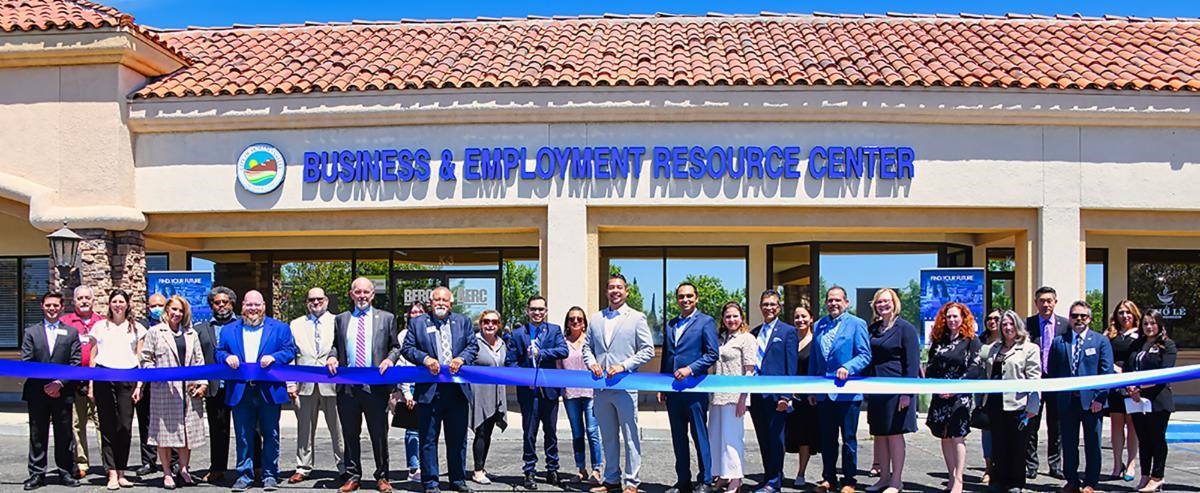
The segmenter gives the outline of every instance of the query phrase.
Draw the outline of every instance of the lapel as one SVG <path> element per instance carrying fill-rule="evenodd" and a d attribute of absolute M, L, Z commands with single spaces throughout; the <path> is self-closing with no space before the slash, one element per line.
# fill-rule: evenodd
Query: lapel
<path fill-rule="evenodd" d="M 764 355 L 770 350 L 776 336 L 775 332 L 778 328 L 779 321 L 778 318 L 775 321 L 775 328 L 771 329 L 771 330 L 768 336 L 767 343 L 764 349 Z M 765 322 L 760 329 L 760 333 L 768 327 Z"/>
<path fill-rule="evenodd" d="M 183 360 L 179 358 L 177 347 L 172 339 L 173 335 L 168 325 L 164 325 L 165 329 L 160 331 L 160 340 L 165 338 L 164 345 L 168 348 L 168 352 L 175 357 L 175 361 L 181 362 L 179 366 L 183 366 Z"/>
<path fill-rule="evenodd" d="M 259 345 L 259 352 L 252 361 L 258 361 L 258 360 L 262 354 L 269 354 L 268 348 L 271 340 L 274 336 L 275 329 L 272 328 L 273 324 L 268 323 L 264 317 L 261 337 Z"/>
<path fill-rule="evenodd" d="M 48 346 L 48 342 L 45 335 L 45 322 L 32 326 L 37 328 L 32 335 L 34 341 L 35 351 L 35 360 L 43 362 L 47 362 L 51 361 L 53 348 Z M 55 346 L 57 346 L 57 340 L 59 336 L 55 336 Z"/>
<path fill-rule="evenodd" d="M 315 354 L 319 357 L 328 353 L 330 349 L 326 348 L 332 348 L 334 338 L 333 321 L 333 317 L 326 317 L 329 322 L 324 322 L 318 317 L 318 330 L 320 334 L 320 338 L 324 347 L 318 346 L 314 339 L 313 344 L 315 350 Z"/>
<path fill-rule="evenodd" d="M 374 333 L 372 341 L 374 347 L 379 347 L 382 342 L 383 347 L 387 347 L 388 328 L 383 326 L 382 317 L 382 313 L 378 310 L 372 309 L 373 314 L 372 325 L 373 331 Z M 370 348 L 373 353 L 375 348 Z"/>
<path fill-rule="evenodd" d="M 606 351 L 611 345 L 609 341 L 614 342 L 620 330 L 623 326 L 626 313 L 619 310 L 617 310 L 617 316 L 613 319 L 614 321 L 612 325 L 613 333 L 611 336 L 605 332 L 603 342 L 604 342 Z M 602 324 L 607 332 L 608 325 L 607 317 L 602 317 Z"/>
<path fill-rule="evenodd" d="M 188 329 L 184 334 L 185 350 L 186 354 L 179 357 L 180 366 L 188 366 L 189 362 L 186 358 L 193 353 L 193 337 L 188 337 L 195 333 L 194 329 Z M 173 349 L 171 350 L 176 350 L 176 347 L 173 343 L 168 345 Z"/>
<path fill-rule="evenodd" d="M 243 326 L 241 321 L 237 321 L 230 324 L 230 325 L 237 324 L 236 331 L 233 327 L 227 326 L 222 330 L 230 331 L 235 330 L 231 335 L 231 345 L 234 350 L 230 353 L 240 356 L 242 361 L 247 361 L 243 342 Z"/>
<path fill-rule="evenodd" d="M 602 309 L 599 317 L 594 318 L 591 322 L 592 326 L 589 329 L 594 338 L 598 338 L 600 344 L 603 349 L 607 350 L 608 346 L 607 342 L 606 325 L 606 319 L 604 315 L 604 309 Z"/>

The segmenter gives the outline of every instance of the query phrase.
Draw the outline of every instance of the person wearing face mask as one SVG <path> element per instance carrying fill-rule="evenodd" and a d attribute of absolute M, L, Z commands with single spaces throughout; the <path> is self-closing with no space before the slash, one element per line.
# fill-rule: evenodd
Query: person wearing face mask
<path fill-rule="evenodd" d="M 865 321 L 847 312 L 848 301 L 845 289 L 834 285 L 826 292 L 826 305 L 827 315 L 819 320 L 814 327 L 812 356 L 809 361 L 809 375 L 831 377 L 844 382 L 851 376 L 861 375 L 871 361 L 871 350 L 867 325 Z M 854 493 L 857 485 L 855 477 L 857 470 L 857 431 L 863 397 L 861 394 L 808 395 L 809 402 L 817 407 L 823 467 L 822 482 L 818 484 L 818 491 L 832 491 L 838 484 L 837 460 L 839 453 L 839 437 L 841 441 L 842 471 L 841 493 Z"/>
<path fill-rule="evenodd" d="M 157 471 L 157 448 L 148 443 L 148 439 L 150 404 L 150 386 L 143 382 L 140 399 L 135 402 L 135 412 L 137 417 L 141 462 L 141 466 L 133 472 L 139 477 L 150 475 Z M 162 293 L 153 293 L 147 298 L 147 317 L 140 320 L 140 324 L 148 329 L 159 324 L 167 299 Z"/>
<path fill-rule="evenodd" d="M 27 403 L 29 428 L 28 470 L 30 475 L 22 487 L 27 491 L 45 486 L 45 478 L 51 425 L 54 430 L 54 459 L 63 484 L 72 487 L 80 486 L 79 480 L 73 477 L 74 436 L 71 432 L 72 401 L 76 395 L 74 387 L 78 383 L 69 381 L 29 378 L 24 381 L 21 399 Z M 79 366 L 81 359 L 80 343 L 76 333 L 61 324 L 60 316 L 63 306 L 63 295 L 49 292 L 40 297 L 44 320 L 25 328 L 21 348 L 21 360 L 42 363 L 52 363 Z"/>
<path fill-rule="evenodd" d="M 73 295 L 74 312 L 61 316 L 61 323 L 76 329 L 81 342 L 82 360 L 81 365 L 86 367 L 91 366 L 92 341 L 90 333 L 96 325 L 106 318 L 93 310 L 95 297 L 92 289 L 84 284 L 74 288 Z M 97 415 L 94 403 L 85 396 L 90 385 L 83 383 L 76 389 L 80 393 L 74 401 L 74 428 L 76 444 L 75 458 L 77 469 L 77 479 L 85 477 L 90 467 L 87 425 Z"/>
<path fill-rule="evenodd" d="M 173 452 L 178 454 L 179 478 L 184 485 L 195 484 L 189 472 L 191 450 L 203 445 L 208 433 L 205 424 L 203 400 L 208 382 L 201 381 L 159 381 L 146 383 L 151 389 L 149 443 L 157 447 L 160 463 L 167 465 Z M 172 368 L 205 365 L 197 332 L 191 326 L 191 307 L 185 299 L 177 295 L 171 297 L 166 304 L 161 323 L 151 328 L 144 337 L 140 357 L 140 368 Z M 172 490 L 177 486 L 174 475 L 168 468 L 164 468 L 163 487 Z M 138 401 L 143 385 L 135 387 L 133 398 Z"/>
<path fill-rule="evenodd" d="M 298 431 L 295 472 L 289 479 L 289 483 L 298 483 L 307 479 L 314 466 L 314 445 L 319 413 L 324 413 L 326 426 L 331 438 L 333 454 L 339 473 L 345 473 L 345 468 L 342 455 L 344 446 L 336 405 L 336 389 L 334 384 L 295 383 L 291 381 L 287 388 L 290 399 L 296 403 L 295 412 Z M 324 366 L 333 344 L 334 315 L 327 311 L 329 301 L 323 288 L 315 287 L 308 291 L 306 300 L 308 313 L 291 321 L 290 329 L 298 351 L 292 364 L 310 366 Z"/>
<path fill-rule="evenodd" d="M 397 363 L 400 356 L 396 318 L 392 313 L 372 307 L 375 296 L 375 285 L 369 278 L 360 277 L 351 282 L 350 297 L 353 303 L 352 310 L 338 314 L 334 319 L 333 344 L 325 363 L 331 375 L 336 375 L 339 366 L 377 368 L 381 375 Z M 338 491 L 346 493 L 359 489 L 362 478 L 361 445 L 362 425 L 365 418 L 375 463 L 376 490 L 385 493 L 393 491 L 389 481 L 389 450 L 387 445 L 388 423 L 387 412 L 389 399 L 395 388 L 395 384 L 337 384 L 337 406 L 345 445 L 344 460 L 347 478 Z"/>
<path fill-rule="evenodd" d="M 96 404 L 100 425 L 102 459 L 108 475 L 107 489 L 116 490 L 133 485 L 123 476 L 128 464 L 134 401 L 132 397 L 136 382 L 123 382 L 94 381 L 87 394 Z M 98 323 L 92 331 L 92 345 L 91 366 L 100 368 L 129 369 L 138 368 L 140 348 L 147 329 L 140 324 L 129 319 L 129 296 L 125 291 L 118 289 L 109 293 L 108 308 L 109 318 Z"/>
<path fill-rule="evenodd" d="M 244 491 L 250 486 L 254 476 L 253 455 L 256 449 L 255 436 L 261 436 L 261 482 L 265 491 L 274 491 L 278 484 L 279 426 L 282 405 L 290 401 L 285 382 L 229 381 L 226 386 L 226 404 L 233 409 L 238 477 L 232 488 L 233 492 Z M 252 290 L 247 292 L 242 302 L 242 318 L 223 328 L 215 353 L 215 358 L 236 371 L 242 364 L 253 365 L 266 369 L 274 365 L 289 365 L 296 356 L 295 343 L 289 325 L 265 315 L 266 306 L 262 293 Z"/>
<path fill-rule="evenodd" d="M 225 403 L 225 383 L 217 380 L 210 380 L 206 389 L 205 404 L 208 425 L 212 433 L 210 443 L 210 466 L 203 480 L 215 484 L 223 482 L 228 468 L 229 444 L 231 417 L 232 410 Z M 212 315 L 209 320 L 201 321 L 195 325 L 206 364 L 220 363 L 215 358 L 215 351 L 222 329 L 236 320 L 234 309 L 237 301 L 237 294 L 231 289 L 224 286 L 215 286 L 208 292 L 207 299 Z"/>
<path fill-rule="evenodd" d="M 975 318 L 966 306 L 957 302 L 950 302 L 943 306 L 936 315 L 930 335 L 931 340 L 928 352 L 926 377 L 936 379 L 977 379 L 983 376 L 981 353 L 982 346 L 977 337 Z M 926 423 L 932 434 L 941 440 L 941 447 L 949 478 L 947 490 L 953 493 L 961 493 L 963 489 L 963 472 L 965 468 L 966 453 L 965 438 L 970 432 L 969 422 L 973 406 L 973 396 L 969 394 L 955 394 L 943 393 L 933 395 L 927 416 Z"/>
<path fill-rule="evenodd" d="M 472 393 L 469 384 L 441 383 L 418 383 L 414 385 L 418 412 L 418 426 L 420 430 L 421 476 L 426 493 L 440 492 L 437 445 L 439 433 L 444 431 L 449 482 L 448 489 L 465 493 L 473 493 L 473 489 L 466 483 L 466 460 L 468 415 Z M 462 365 L 474 364 L 478 350 L 478 339 L 469 319 L 460 314 L 452 312 L 453 294 L 449 288 L 442 286 L 434 289 L 431 294 L 432 312 L 412 320 L 400 351 L 409 362 L 426 367 L 433 375 L 440 374 L 444 366 L 450 374 L 457 374 Z"/>
<path fill-rule="evenodd" d="M 559 401 L 562 395 L 562 388 L 544 387 L 533 388 L 517 386 L 517 396 L 522 418 L 524 489 L 537 489 L 535 474 L 537 461 L 536 444 L 539 425 L 544 432 L 543 441 L 547 471 L 546 482 L 554 487 L 560 484 L 558 473 L 559 463 L 557 439 L 557 429 Z M 556 369 L 559 360 L 568 356 L 568 349 L 561 329 L 558 325 L 546 322 L 547 310 L 547 300 L 538 294 L 527 301 L 527 322 L 514 329 L 507 339 L 509 344 L 505 366 L 511 367 Z"/>
<path fill-rule="evenodd" d="M 812 454 L 819 451 L 819 430 L 813 423 L 818 423 L 817 408 L 808 401 L 807 396 L 798 394 L 793 401 L 793 411 L 788 414 L 785 432 L 785 453 L 798 453 L 798 469 L 793 483 L 795 488 L 802 490 L 807 488 L 806 470 Z M 808 300 L 802 300 L 793 310 L 793 324 L 796 329 L 798 341 L 797 366 L 797 375 L 808 375 L 812 344 L 813 326 L 814 319 Z"/>

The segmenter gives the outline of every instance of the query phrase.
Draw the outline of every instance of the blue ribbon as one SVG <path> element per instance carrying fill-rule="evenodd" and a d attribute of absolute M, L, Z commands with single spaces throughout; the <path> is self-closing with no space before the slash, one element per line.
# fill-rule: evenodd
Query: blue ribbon
<path fill-rule="evenodd" d="M 1133 385 L 1163 384 L 1200 378 L 1200 364 L 1155 370 L 1095 376 L 1029 380 L 952 380 L 880 377 L 854 378 L 844 381 L 814 376 L 730 376 L 706 375 L 677 380 L 670 374 L 648 373 L 622 373 L 610 378 L 596 378 L 588 371 L 502 367 L 464 366 L 454 375 L 444 366 L 436 376 L 423 366 L 394 366 L 381 375 L 377 367 L 339 367 L 333 377 L 324 366 L 274 365 L 265 369 L 253 364 L 245 364 L 234 370 L 223 364 L 173 368 L 127 370 L 83 367 L 0 359 L 0 376 L 42 379 L 112 381 L 204 381 L 211 380 L 301 382 L 347 384 L 444 383 L 606 389 L 631 391 L 832 394 L 966 394 L 971 393 L 1054 392 L 1123 387 Z"/>

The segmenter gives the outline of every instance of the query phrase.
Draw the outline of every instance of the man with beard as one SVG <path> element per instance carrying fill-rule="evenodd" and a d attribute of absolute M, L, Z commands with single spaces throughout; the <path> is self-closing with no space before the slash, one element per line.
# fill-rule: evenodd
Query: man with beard
<path fill-rule="evenodd" d="M 226 405 L 232 408 L 236 436 L 237 478 L 231 490 L 236 492 L 244 491 L 249 487 L 254 475 L 252 456 L 255 451 L 260 451 L 261 457 L 262 486 L 265 491 L 273 491 L 277 488 L 279 445 L 279 423 L 282 405 L 289 401 L 285 382 L 274 381 L 229 381 L 225 388 Z M 242 303 L 242 319 L 223 327 L 215 353 L 216 358 L 235 370 L 242 364 L 256 364 L 265 369 L 275 364 L 289 365 L 297 353 L 290 328 L 281 321 L 265 316 L 266 304 L 260 292 L 252 290 L 247 292 Z M 253 443 L 256 435 L 262 435 L 261 449 Z"/>
<path fill-rule="evenodd" d="M 307 479 L 315 465 L 313 452 L 317 425 L 318 414 L 323 412 L 332 443 L 334 457 L 340 474 L 345 472 L 342 454 L 344 450 L 343 439 L 337 411 L 336 386 L 331 383 L 324 383 L 290 382 L 288 386 L 289 397 L 297 404 L 295 412 L 298 431 L 296 458 L 297 466 L 288 483 L 298 483 Z M 308 366 L 324 366 L 334 344 L 333 335 L 334 315 L 328 312 L 328 299 L 324 290 L 318 286 L 308 290 L 306 301 L 308 314 L 290 321 L 290 328 L 297 347 L 297 355 L 294 364 Z"/>
<path fill-rule="evenodd" d="M 559 464 L 556 427 L 558 419 L 559 400 L 562 394 L 562 388 L 518 386 L 516 390 L 522 417 L 524 476 L 523 488 L 532 490 L 538 488 L 534 478 L 537 460 L 536 445 L 539 423 L 545 432 L 543 440 L 547 470 L 546 479 L 551 486 L 559 486 L 558 468 Z M 515 367 L 556 369 L 558 362 L 570 354 L 560 325 L 546 323 L 547 309 L 547 300 L 538 294 L 527 300 L 527 312 L 528 322 L 515 329 L 509 337 L 509 346 L 506 357 L 506 366 Z"/>
<path fill-rule="evenodd" d="M 93 312 L 94 298 L 93 290 L 84 284 L 74 288 L 73 295 L 74 312 L 61 317 L 61 323 L 76 329 L 81 344 L 82 366 L 87 368 L 90 364 L 91 342 L 90 333 L 94 325 L 104 319 L 103 315 Z M 87 425 L 90 417 L 95 415 L 95 406 L 87 396 L 88 383 L 83 382 L 75 389 L 79 393 L 74 400 L 75 463 L 78 469 L 76 477 L 81 479 L 87 474 L 90 462 L 88 454 Z"/>
<path fill-rule="evenodd" d="M 203 481 L 215 484 L 223 482 L 228 468 L 228 456 L 231 418 L 231 408 L 225 404 L 226 398 L 223 381 L 212 380 L 208 383 L 205 401 L 205 411 L 211 436 L 210 443 L 210 459 L 211 465 Z M 212 318 L 194 325 L 200 341 L 206 364 L 218 363 L 215 352 L 221 334 L 225 327 L 237 320 L 234 313 L 237 296 L 233 290 L 224 286 L 214 286 L 208 294 L 207 300 L 212 312 Z M 254 450 L 258 450 L 260 441 L 256 438 Z M 255 457 L 256 469 L 259 460 Z"/>
<path fill-rule="evenodd" d="M 331 375 L 336 374 L 338 366 L 361 367 L 377 367 L 382 374 L 399 360 L 400 354 L 397 325 L 394 314 L 373 307 L 372 302 L 375 296 L 375 285 L 369 278 L 361 277 L 352 281 L 350 295 L 353 302 L 353 310 L 339 314 L 334 318 L 333 343 L 325 363 Z M 361 440 L 362 424 L 365 419 L 375 462 L 374 476 L 377 490 L 384 493 L 393 491 L 388 479 L 389 465 L 387 405 L 390 395 L 397 387 L 393 384 L 337 384 L 337 411 L 345 443 L 343 458 L 347 479 L 338 491 L 345 493 L 357 490 L 360 486 L 363 469 L 361 462 Z"/>
<path fill-rule="evenodd" d="M 444 426 L 447 454 L 446 458 L 450 483 L 448 489 L 465 493 L 474 493 L 466 483 L 466 457 L 469 402 L 472 396 L 470 386 L 466 384 L 418 383 L 414 385 L 418 410 L 418 428 L 420 432 L 421 475 L 426 493 L 440 493 L 437 448 L 439 434 Z M 410 322 L 401 351 L 408 361 L 425 367 L 434 375 L 440 374 L 442 366 L 446 366 L 451 374 L 456 374 L 461 366 L 473 363 L 478 350 L 477 337 L 469 319 L 460 314 L 452 313 L 453 293 L 443 286 L 434 289 L 431 296 L 432 313 L 415 318 Z"/>

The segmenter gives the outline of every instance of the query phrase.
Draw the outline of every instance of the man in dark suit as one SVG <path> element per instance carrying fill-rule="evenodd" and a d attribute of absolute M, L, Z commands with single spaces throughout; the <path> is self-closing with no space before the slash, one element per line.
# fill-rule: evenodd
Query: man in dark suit
<path fill-rule="evenodd" d="M 23 387 L 22 398 L 27 404 L 30 427 L 30 441 L 28 459 L 28 469 L 30 476 L 24 483 L 24 489 L 28 491 L 45 485 L 49 432 L 52 423 L 54 428 L 55 461 L 63 484 L 74 487 L 80 485 L 79 480 L 72 477 L 75 451 L 72 415 L 76 384 L 70 381 L 37 379 L 26 379 Z M 79 366 L 82 358 L 80 339 L 76 332 L 60 322 L 63 305 L 63 296 L 57 293 L 45 293 L 41 299 L 44 321 L 25 328 L 21 349 L 21 360 Z"/>
<path fill-rule="evenodd" d="M 518 386 L 516 390 L 522 416 L 523 438 L 523 455 L 524 489 L 536 489 L 537 485 L 534 479 L 537 460 L 535 448 L 539 425 L 544 429 L 543 441 L 547 471 L 546 479 L 549 484 L 556 486 L 560 484 L 558 475 L 559 463 L 556 426 L 558 419 L 559 400 L 562 394 L 562 388 Z M 506 358 L 506 366 L 514 367 L 555 369 L 559 360 L 567 357 L 569 352 L 560 326 L 545 322 L 547 314 L 547 300 L 539 294 L 528 299 L 527 310 L 528 322 L 515 329 L 509 337 Z"/>
<path fill-rule="evenodd" d="M 659 394 L 660 403 L 665 399 L 671 432 L 677 483 L 665 493 L 708 493 L 711 489 L 711 454 L 707 430 L 708 395 L 700 393 L 669 392 Z M 660 373 L 673 374 L 678 381 L 694 375 L 705 375 L 718 358 L 719 352 L 716 324 L 713 318 L 697 310 L 698 290 L 692 283 L 684 282 L 677 287 L 676 296 L 680 314 L 669 321 L 664 334 Z M 691 478 L 688 439 L 689 430 L 695 444 L 699 466 L 700 484 L 694 485 Z"/>
<path fill-rule="evenodd" d="M 259 382 L 229 381 L 225 388 L 226 405 L 232 408 L 236 436 L 237 478 L 232 488 L 235 492 L 246 491 L 254 477 L 253 452 L 260 449 L 261 460 L 262 484 L 265 491 L 272 491 L 278 487 L 279 427 L 281 406 L 290 400 L 284 382 Z M 289 365 L 297 352 L 289 326 L 280 321 L 265 316 L 266 304 L 260 292 L 252 290 L 246 293 L 242 303 L 242 318 L 222 330 L 215 353 L 216 359 L 236 370 L 242 363 L 256 364 L 266 369 L 274 364 Z M 253 444 L 256 434 L 262 437 L 261 448 Z"/>
<path fill-rule="evenodd" d="M 1043 375 L 1048 375 L 1048 369 L 1051 345 L 1055 337 L 1070 332 L 1070 323 L 1066 318 L 1055 314 L 1057 295 L 1055 289 L 1049 286 L 1041 286 L 1035 293 L 1035 304 L 1039 313 L 1027 318 L 1026 325 L 1031 342 L 1038 345 L 1041 350 Z M 1062 479 L 1061 446 L 1059 428 L 1059 409 L 1056 399 L 1042 399 L 1047 429 L 1047 461 L 1050 476 Z M 1026 474 L 1029 479 L 1036 478 L 1039 465 L 1038 451 L 1039 433 L 1043 413 L 1039 412 L 1039 416 L 1030 421 L 1029 441 L 1026 451 Z"/>
<path fill-rule="evenodd" d="M 439 493 L 437 444 L 439 433 L 443 427 L 446 440 L 449 489 L 466 493 L 474 493 L 466 483 L 466 458 L 468 415 L 471 392 L 468 384 L 442 384 L 418 383 L 414 385 L 418 412 L 419 441 L 421 453 L 421 476 L 426 493 Z M 469 319 L 460 314 L 452 313 L 453 294 L 447 287 L 437 287 L 431 294 L 432 312 L 411 320 L 401 350 L 404 357 L 411 363 L 426 367 L 433 374 L 439 374 L 443 365 L 454 375 L 462 365 L 474 363 L 478 348 L 476 335 Z"/>
<path fill-rule="evenodd" d="M 228 465 L 230 430 L 232 409 L 227 403 L 223 381 L 213 380 L 208 382 L 205 400 L 205 411 L 210 433 L 210 466 L 203 480 L 207 482 L 216 484 L 224 481 Z M 237 321 L 235 314 L 236 294 L 233 290 L 225 286 L 213 286 L 206 297 L 213 316 L 194 325 L 200 342 L 206 365 L 218 363 L 215 353 L 223 328 Z M 260 449 L 256 440 L 255 450 Z"/>
<path fill-rule="evenodd" d="M 1109 390 L 1105 388 L 1054 393 L 1058 406 L 1062 436 L 1063 474 L 1067 482 L 1060 491 L 1067 493 L 1093 493 L 1098 485 L 1101 467 L 1101 427 L 1104 409 L 1107 405 Z M 1071 332 L 1054 337 L 1051 349 L 1048 375 L 1052 378 L 1101 375 L 1113 373 L 1113 355 L 1111 345 L 1107 337 L 1090 329 L 1091 308 L 1087 301 L 1079 300 L 1071 304 L 1070 311 Z M 1083 430 L 1086 462 L 1085 475 L 1081 482 L 1079 475 L 1079 437 L 1081 426 Z"/>
<path fill-rule="evenodd" d="M 337 367 L 378 367 L 381 374 L 396 364 L 400 356 L 396 318 L 392 313 L 374 308 L 375 286 L 369 278 L 361 277 L 352 281 L 350 295 L 353 302 L 353 310 L 338 314 L 334 320 L 334 342 L 326 362 L 331 374 L 336 374 Z M 360 486 L 363 470 L 361 455 L 361 441 L 362 423 L 365 417 L 375 463 L 374 476 L 377 490 L 385 493 L 393 491 L 388 479 L 389 468 L 389 454 L 387 439 L 389 423 L 387 413 L 389 396 L 398 386 L 389 384 L 375 385 L 338 384 L 337 389 L 337 406 L 345 447 L 343 458 L 348 478 L 338 491 L 345 493 L 357 490 Z"/>
<path fill-rule="evenodd" d="M 750 400 L 750 412 L 761 454 L 764 470 L 763 481 L 756 493 L 775 493 L 782 489 L 785 426 L 787 413 L 791 405 L 792 394 L 752 394 Z M 751 331 L 758 343 L 759 365 L 757 375 L 797 375 L 798 337 L 794 327 L 780 320 L 778 316 L 781 307 L 779 293 L 773 290 L 766 290 L 760 297 L 760 309 L 764 323 Z"/>

